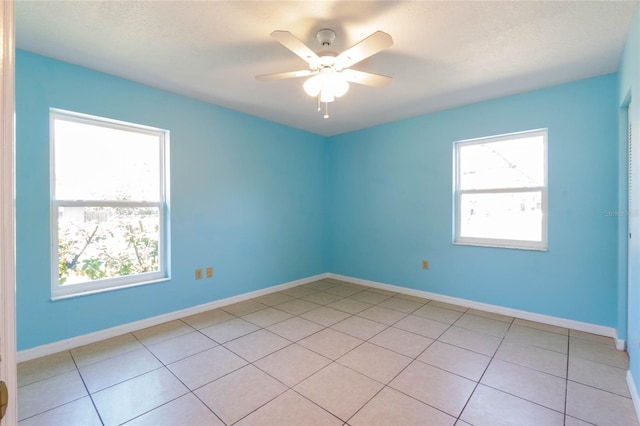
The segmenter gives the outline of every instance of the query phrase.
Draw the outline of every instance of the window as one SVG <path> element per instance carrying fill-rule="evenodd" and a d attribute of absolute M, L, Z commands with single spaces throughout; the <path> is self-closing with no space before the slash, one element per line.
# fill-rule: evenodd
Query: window
<path fill-rule="evenodd" d="M 168 142 L 168 131 L 53 109 L 50 113 L 51 167 L 52 299 L 148 283 L 168 278 L 167 237 L 168 220 L 165 155 Z"/>
<path fill-rule="evenodd" d="M 546 165 L 547 133 L 545 129 L 478 139 L 459 141 L 454 144 L 455 156 L 455 220 L 454 243 L 463 244 L 541 250 L 547 250 L 547 169 Z"/>

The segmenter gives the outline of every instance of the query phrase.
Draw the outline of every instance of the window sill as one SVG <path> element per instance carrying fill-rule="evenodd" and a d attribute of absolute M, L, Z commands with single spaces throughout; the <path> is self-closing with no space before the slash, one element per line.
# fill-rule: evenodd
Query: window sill
<path fill-rule="evenodd" d="M 162 278 L 146 281 L 141 282 L 131 283 L 108 287 L 106 288 L 81 290 L 73 293 L 66 294 L 52 295 L 50 301 L 58 301 L 73 298 L 87 296 L 111 291 L 124 289 L 128 288 L 141 286 L 155 284 L 169 281 L 172 279 L 169 277 Z"/>
<path fill-rule="evenodd" d="M 531 251 L 548 252 L 548 247 L 533 247 L 519 246 L 503 244 L 495 244 L 475 242 L 455 242 L 455 241 L 451 244 L 462 246 L 471 246 L 491 248 L 507 249 L 522 250 Z"/>

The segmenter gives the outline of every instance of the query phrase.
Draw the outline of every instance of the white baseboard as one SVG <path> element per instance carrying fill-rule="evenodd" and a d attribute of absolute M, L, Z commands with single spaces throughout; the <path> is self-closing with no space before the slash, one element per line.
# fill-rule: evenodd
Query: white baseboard
<path fill-rule="evenodd" d="M 177 319 L 207 311 L 286 289 L 327 278 L 371 287 L 448 303 L 547 324 L 615 338 L 616 348 L 620 350 L 625 350 L 625 340 L 618 338 L 614 328 L 555 317 L 459 298 L 367 280 L 331 273 L 324 273 L 313 276 L 226 298 L 214 301 L 177 311 L 129 323 L 103 330 L 19 351 L 17 355 L 17 361 L 22 362 L 92 343 Z"/>
<path fill-rule="evenodd" d="M 214 301 L 188 308 L 149 318 L 75 337 L 19 351 L 17 355 L 17 361 L 22 362 L 85 345 L 163 323 L 236 303 L 275 292 L 327 278 L 330 274 L 321 274 L 281 284 L 258 290 Z"/>
<path fill-rule="evenodd" d="M 630 370 L 627 370 L 626 376 L 626 380 L 633 404 L 635 409 L 636 415 L 640 421 L 640 398 L 632 375 Z"/>
<path fill-rule="evenodd" d="M 472 308 L 489 312 L 566 328 L 614 338 L 616 342 L 616 348 L 623 351 L 625 347 L 625 339 L 619 339 L 614 328 L 535 313 L 480 302 L 413 289 L 341 275 L 329 273 L 328 278 L 395 292 L 453 304 L 465 307 Z"/>

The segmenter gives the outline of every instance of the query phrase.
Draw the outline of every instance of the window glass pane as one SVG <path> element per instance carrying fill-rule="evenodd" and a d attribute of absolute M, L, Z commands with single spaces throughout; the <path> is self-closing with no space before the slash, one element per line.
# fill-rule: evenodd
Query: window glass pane
<path fill-rule="evenodd" d="M 158 207 L 144 208 L 66 207 L 58 208 L 58 226 L 59 284 L 64 285 L 147 272 L 159 271 L 159 252 L 160 222 Z"/>
<path fill-rule="evenodd" d="M 159 136 L 55 118 L 54 122 L 55 142 L 55 197 L 61 200 L 114 200 L 159 201 L 161 197 L 160 190 L 160 145 Z"/>
<path fill-rule="evenodd" d="M 503 188 L 534 187 L 544 186 L 544 140 L 542 135 L 533 136 L 501 141 L 463 145 L 459 146 L 460 189 L 480 189 Z"/>
<path fill-rule="evenodd" d="M 460 237 L 534 241 L 542 241 L 542 195 L 541 191 L 536 192 L 461 194 L 460 207 Z"/>

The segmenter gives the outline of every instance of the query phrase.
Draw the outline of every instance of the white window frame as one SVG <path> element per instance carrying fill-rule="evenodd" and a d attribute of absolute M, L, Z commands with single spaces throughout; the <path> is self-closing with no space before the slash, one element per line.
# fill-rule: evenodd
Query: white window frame
<path fill-rule="evenodd" d="M 162 129 L 95 116 L 58 109 L 50 108 L 50 165 L 51 237 L 51 299 L 55 300 L 136 286 L 150 284 L 169 280 L 169 219 L 168 196 L 169 181 L 168 172 L 169 131 Z M 156 202 L 133 201 L 56 200 L 55 187 L 55 127 L 54 123 L 56 119 L 150 135 L 159 137 L 159 158 L 160 200 Z M 58 225 L 58 207 L 157 207 L 159 212 L 159 234 L 158 255 L 159 271 L 140 273 L 119 277 L 101 279 L 79 283 L 60 285 L 59 280 Z"/>
<path fill-rule="evenodd" d="M 548 147 L 548 129 L 537 129 L 536 130 L 526 131 L 458 141 L 454 142 L 454 215 L 454 227 L 453 244 L 531 250 L 548 251 L 548 231 L 547 227 L 548 209 L 548 199 L 547 195 L 548 185 L 548 159 L 547 155 Z M 544 161 L 544 185 L 537 187 L 523 187 L 476 189 L 460 189 L 461 174 L 460 163 L 460 149 L 466 146 L 496 142 L 512 141 L 516 144 L 519 139 L 532 138 L 540 135 L 543 139 Z M 541 192 L 542 214 L 542 224 L 541 241 L 501 239 L 497 238 L 483 238 L 463 236 L 460 234 L 461 214 L 460 209 L 461 199 L 464 194 L 488 194 L 511 193 L 523 193 L 526 192 Z"/>

